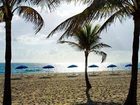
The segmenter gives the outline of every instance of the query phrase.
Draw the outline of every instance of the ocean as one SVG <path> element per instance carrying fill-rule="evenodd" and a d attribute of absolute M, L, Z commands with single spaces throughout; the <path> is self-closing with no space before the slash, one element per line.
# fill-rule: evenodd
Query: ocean
<path fill-rule="evenodd" d="M 11 70 L 12 68 L 12 74 L 19 74 L 23 73 L 24 74 L 39 73 L 64 73 L 79 72 L 84 72 L 84 63 L 75 63 L 74 65 L 77 65 L 77 67 L 69 68 L 67 67 L 74 64 L 66 63 L 57 63 L 53 64 L 41 63 L 12 63 Z M 95 64 L 99 66 L 100 67 L 96 67 L 90 68 L 88 66 L 88 70 L 89 72 L 98 71 L 110 71 L 114 70 L 112 71 L 121 70 L 131 70 L 131 67 L 125 67 L 126 64 L 130 64 L 128 63 L 113 63 L 118 67 L 111 68 L 107 68 L 108 65 L 112 63 L 105 63 L 101 64 L 97 63 L 93 63 Z M 4 63 L 0 63 L 0 74 L 4 74 L 5 65 Z M 17 69 L 15 68 L 22 65 L 24 65 L 28 67 L 29 68 L 21 69 Z M 48 68 L 44 69 L 43 67 L 47 65 L 51 65 L 55 68 Z M 140 64 L 139 62 L 138 68 L 140 68 Z"/>

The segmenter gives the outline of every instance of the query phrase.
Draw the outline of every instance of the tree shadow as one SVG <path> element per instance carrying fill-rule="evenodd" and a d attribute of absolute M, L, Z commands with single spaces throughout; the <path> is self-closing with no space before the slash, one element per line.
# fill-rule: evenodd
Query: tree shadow
<path fill-rule="evenodd" d="M 122 105 L 120 103 L 110 102 L 94 102 L 91 98 L 89 93 L 89 89 L 86 89 L 86 93 L 87 101 L 86 103 L 78 103 L 74 105 Z"/>
<path fill-rule="evenodd" d="M 20 80 L 22 79 L 18 77 L 16 78 L 11 78 L 11 80 Z"/>
<path fill-rule="evenodd" d="M 79 103 L 74 105 L 121 105 L 123 104 L 112 102 L 94 102 L 92 103 Z"/>
<path fill-rule="evenodd" d="M 89 93 L 89 89 L 86 89 L 86 94 L 87 100 L 86 105 L 93 105 L 94 103 L 91 98 Z"/>
<path fill-rule="evenodd" d="M 50 79 L 52 77 L 50 76 L 44 76 L 42 77 L 38 78 L 40 79 Z"/>

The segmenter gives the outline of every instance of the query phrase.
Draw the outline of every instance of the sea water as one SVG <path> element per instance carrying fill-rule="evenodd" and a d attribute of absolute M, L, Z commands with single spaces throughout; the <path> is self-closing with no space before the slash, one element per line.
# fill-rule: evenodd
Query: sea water
<path fill-rule="evenodd" d="M 78 63 L 74 64 L 77 65 L 77 67 L 69 68 L 67 67 L 70 65 L 72 65 L 72 63 L 54 63 L 56 64 L 50 63 L 12 63 L 11 67 L 12 73 L 13 74 L 19 74 L 24 73 L 22 74 L 38 73 L 45 73 L 49 72 L 54 73 L 63 73 L 78 72 L 84 72 L 84 63 Z M 95 64 L 99 66 L 100 67 L 93 68 L 89 68 L 88 66 L 88 70 L 89 72 L 96 71 L 108 71 L 115 70 L 113 71 L 118 70 L 131 70 L 131 67 L 125 67 L 126 64 L 130 64 L 128 63 L 113 63 L 118 67 L 111 68 L 107 68 L 108 65 L 112 63 L 103 63 L 105 64 L 93 63 Z M 0 74 L 4 74 L 5 69 L 5 65 L 4 63 L 0 63 Z M 23 69 L 17 69 L 15 68 L 21 65 L 24 65 L 28 67 L 29 68 Z M 47 65 L 51 65 L 55 67 L 53 68 L 49 68 L 45 69 L 42 67 Z M 138 68 L 140 68 L 140 64 L 139 62 Z"/>

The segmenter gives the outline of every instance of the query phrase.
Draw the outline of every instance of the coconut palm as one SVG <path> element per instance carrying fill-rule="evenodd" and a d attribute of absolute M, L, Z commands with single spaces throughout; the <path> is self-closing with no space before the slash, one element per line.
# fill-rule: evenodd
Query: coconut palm
<path fill-rule="evenodd" d="M 43 6 L 49 8 L 50 10 L 55 7 L 59 5 L 61 0 L 0 0 L 0 22 L 5 22 L 5 26 L 6 42 L 5 59 L 5 74 L 4 91 L 4 95 L 3 104 L 6 105 L 11 105 L 11 80 L 10 82 L 11 76 L 11 60 L 12 56 L 11 47 L 11 36 L 12 38 L 11 31 L 11 24 L 13 17 L 13 16 L 16 11 L 18 15 L 22 17 L 27 21 L 32 22 L 35 26 L 36 33 L 40 31 L 44 23 L 42 18 L 38 12 L 30 6 L 33 5 L 39 5 L 43 7 Z M 71 2 L 72 1 L 66 0 L 67 2 Z M 22 5 L 25 4 L 25 6 Z M 26 5 L 30 4 L 29 5 L 29 6 Z"/>
<path fill-rule="evenodd" d="M 60 43 L 67 43 L 78 48 L 80 50 L 84 51 L 85 57 L 85 74 L 86 88 L 86 92 L 88 92 L 91 87 L 91 85 L 88 78 L 87 68 L 88 64 L 88 57 L 91 52 L 96 53 L 94 54 L 101 55 L 102 57 L 102 63 L 106 58 L 106 53 L 100 50 L 102 48 L 107 47 L 111 47 L 108 45 L 100 42 L 100 39 L 102 38 L 100 38 L 98 33 L 97 33 L 100 28 L 99 24 L 98 26 L 97 24 L 92 30 L 92 25 L 90 24 L 86 24 L 85 26 L 80 28 L 79 30 L 75 32 L 73 36 L 75 40 L 76 41 L 60 41 Z"/>
<path fill-rule="evenodd" d="M 128 17 L 132 17 L 133 19 L 134 25 L 133 42 L 132 61 L 132 68 L 130 85 L 128 94 L 125 102 L 124 105 L 137 105 L 137 88 L 138 62 L 139 41 L 140 29 L 140 1 L 138 0 L 85 0 L 89 5 L 84 11 L 76 15 L 71 17 L 63 22 L 54 29 L 49 35 L 50 36 L 52 35 L 59 30 L 65 29 L 65 31 L 62 36 L 69 35 L 75 32 L 76 29 L 84 24 L 84 23 L 89 22 L 96 19 L 108 18 L 106 22 L 103 24 L 101 29 L 107 28 L 107 27 L 117 19 L 118 19 L 122 22 L 124 20 Z"/>
<path fill-rule="evenodd" d="M 12 38 L 11 31 L 11 24 L 13 17 L 13 16 L 15 12 L 20 16 L 24 18 L 25 18 L 26 21 L 28 21 L 32 22 L 35 26 L 36 33 L 39 32 L 42 27 L 44 23 L 43 19 L 42 18 L 38 12 L 36 10 L 29 6 L 27 6 L 29 3 L 34 5 L 43 3 L 44 5 L 44 0 L 0 0 L 0 22 L 5 22 L 5 26 L 6 42 L 5 59 L 5 75 L 4 86 L 4 90 L 3 105 L 11 105 L 11 60 L 12 56 L 11 47 L 11 36 Z M 50 0 L 48 0 L 46 1 L 49 7 L 53 6 L 58 3 L 54 0 L 56 2 L 54 3 Z M 22 4 L 26 2 L 26 6 L 22 6 Z"/>

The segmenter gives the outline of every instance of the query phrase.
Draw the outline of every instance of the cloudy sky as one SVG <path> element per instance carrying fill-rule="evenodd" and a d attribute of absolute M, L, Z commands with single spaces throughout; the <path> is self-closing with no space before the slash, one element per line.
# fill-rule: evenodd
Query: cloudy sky
<path fill-rule="evenodd" d="M 45 22 L 45 25 L 41 31 L 36 35 L 34 34 L 35 32 L 33 29 L 33 25 L 30 23 L 26 22 L 15 14 L 15 15 L 12 22 L 12 53 L 13 57 L 12 58 L 12 62 L 25 62 L 46 63 L 58 63 L 77 62 L 83 62 L 84 60 L 84 56 L 83 52 L 80 52 L 70 46 L 65 44 L 61 45 L 57 43 L 57 39 L 59 38 L 61 34 L 60 32 L 55 34 L 55 35 L 48 39 L 46 39 L 46 37 L 51 31 L 54 28 L 60 23 L 69 17 L 82 11 L 86 6 L 82 5 L 75 5 L 72 3 L 70 4 L 64 4 L 51 13 L 45 10 L 41 10 L 40 8 L 36 8 L 41 14 Z M 112 48 L 106 49 L 104 49 L 108 55 L 106 61 L 107 62 L 117 63 L 122 62 L 131 62 L 131 57 L 133 28 L 133 23 L 132 18 L 128 19 L 125 19 L 127 20 L 122 23 L 118 21 L 110 26 L 110 28 L 106 31 L 102 32 L 101 36 L 102 38 L 102 42 L 108 44 L 113 47 Z M 0 62 L 4 62 L 5 48 L 5 34 L 4 23 L 0 23 L 0 49 L 1 47 L 0 54 Z M 101 57 L 94 54 L 89 55 L 89 61 L 92 62 L 101 62 Z"/>

